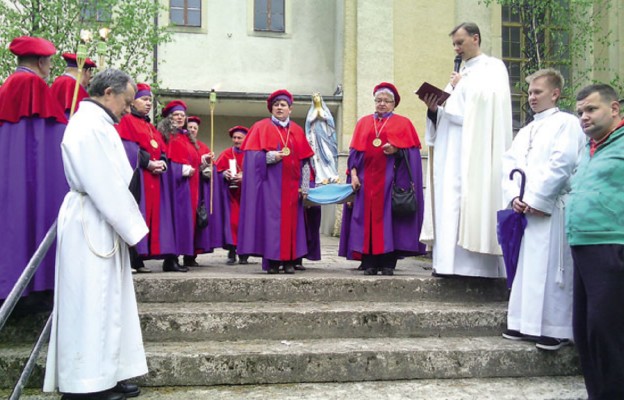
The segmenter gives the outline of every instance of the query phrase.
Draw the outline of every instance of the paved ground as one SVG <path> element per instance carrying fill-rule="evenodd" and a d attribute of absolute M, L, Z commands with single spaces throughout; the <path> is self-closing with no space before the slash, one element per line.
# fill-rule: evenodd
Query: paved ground
<path fill-rule="evenodd" d="M 317 276 L 331 276 L 335 275 L 344 276 L 363 275 L 362 271 L 355 270 L 359 265 L 359 261 L 350 261 L 338 256 L 338 250 L 339 238 L 326 236 L 321 236 L 321 261 L 309 261 L 304 259 L 304 264 L 307 269 L 306 271 L 297 271 L 296 274 L 301 274 Z M 214 253 L 198 255 L 197 260 L 201 267 L 190 268 L 189 274 L 205 274 L 211 276 L 225 276 L 246 274 L 265 274 L 261 268 L 261 258 L 251 257 L 248 265 L 226 265 L 227 251 L 222 249 L 215 249 Z M 431 260 L 425 257 L 409 257 L 398 261 L 395 274 L 405 276 L 429 276 L 431 272 Z M 156 260 L 149 260 L 144 263 L 155 272 L 162 273 L 162 261 Z M 167 275 L 175 275 L 180 273 L 168 272 Z"/>

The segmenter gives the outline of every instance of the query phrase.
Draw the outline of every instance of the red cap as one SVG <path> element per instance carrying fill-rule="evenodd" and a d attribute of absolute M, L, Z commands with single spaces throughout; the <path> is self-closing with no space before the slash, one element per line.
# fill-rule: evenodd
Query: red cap
<path fill-rule="evenodd" d="M 291 93 L 284 89 L 281 89 L 274 92 L 268 97 L 267 102 L 267 107 L 270 113 L 271 111 L 272 113 L 272 106 L 275 101 L 280 100 L 285 100 L 290 105 L 292 105 L 293 101 L 293 97 Z"/>
<path fill-rule="evenodd" d="M 75 53 L 63 53 L 62 56 L 65 60 L 67 64 L 68 67 L 77 67 L 78 65 L 76 57 L 77 57 Z M 96 63 L 92 60 L 88 58 L 86 58 L 83 69 L 84 68 L 86 69 L 91 68 L 95 68 L 97 67 Z"/>
<path fill-rule="evenodd" d="M 183 101 L 179 100 L 174 100 L 170 102 L 163 108 L 162 113 L 162 117 L 166 117 L 170 114 L 175 111 L 185 111 L 186 113 L 187 107 L 187 106 Z"/>
<path fill-rule="evenodd" d="M 190 122 L 194 122 L 198 124 L 199 126 L 201 123 L 201 119 L 199 117 L 195 116 L 191 116 L 187 118 L 187 123 Z"/>
<path fill-rule="evenodd" d="M 231 128 L 228 131 L 231 138 L 235 132 L 240 132 L 246 135 L 248 132 L 248 128 L 244 126 L 235 126 Z"/>
<path fill-rule="evenodd" d="M 50 56 L 56 53 L 56 48 L 51 42 L 43 38 L 27 36 L 21 36 L 13 39 L 9 46 L 10 51 L 17 56 L 38 56 L 45 57 Z"/>
<path fill-rule="evenodd" d="M 400 96 L 397 89 L 396 88 L 392 83 L 387 82 L 383 82 L 374 87 L 373 94 L 374 96 L 378 91 L 382 89 L 386 89 L 390 90 L 393 94 L 394 95 L 395 107 L 399 105 L 400 101 Z"/>

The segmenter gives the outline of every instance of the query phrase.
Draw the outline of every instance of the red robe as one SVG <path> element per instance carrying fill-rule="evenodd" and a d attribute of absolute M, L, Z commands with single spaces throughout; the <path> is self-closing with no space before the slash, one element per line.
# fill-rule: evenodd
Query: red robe
<path fill-rule="evenodd" d="M 122 139 L 136 143 L 143 150 L 150 154 L 150 160 L 156 161 L 161 159 L 162 154 L 166 153 L 166 145 L 161 134 L 149 121 L 142 117 L 134 114 L 126 114 L 120 121 L 116 127 L 119 134 Z M 147 169 L 143 169 L 142 173 L 143 177 L 143 190 L 145 209 L 145 213 L 144 217 L 149 228 L 148 243 L 149 254 L 154 255 L 160 254 L 160 203 L 161 179 L 159 175 L 154 175 Z"/>
<path fill-rule="evenodd" d="M 359 175 L 363 172 L 365 184 L 362 186 L 364 198 L 364 239 L 362 253 L 367 254 L 384 254 L 386 246 L 386 236 L 384 228 L 385 198 L 381 194 L 385 193 L 386 179 L 393 179 L 387 175 L 389 158 L 383 153 L 382 144 L 389 143 L 396 147 L 404 149 L 421 147 L 419 139 L 412 123 L 406 117 L 394 114 L 380 120 L 374 114 L 360 119 L 355 128 L 350 148 L 364 154 L 363 161 L 363 171 L 357 171 Z M 378 147 L 373 146 L 373 141 L 377 138 L 381 139 L 382 145 Z"/>
<path fill-rule="evenodd" d="M 241 185 L 235 188 L 229 188 L 227 184 L 223 186 L 227 189 L 228 201 L 230 208 L 230 225 L 233 244 L 235 247 L 238 242 L 238 232 L 239 216 L 241 193 Z M 235 159 L 237 166 L 236 171 L 237 173 L 242 172 L 242 168 L 244 157 L 244 153 L 242 150 L 231 147 L 222 152 L 216 162 L 217 172 L 222 173 L 229 169 L 229 160 Z"/>
<path fill-rule="evenodd" d="M 281 167 L 276 173 L 280 174 L 281 186 L 281 193 L 268 193 L 262 192 L 257 201 L 261 201 L 266 208 L 274 207 L 279 210 L 280 217 L 279 222 L 279 258 L 275 251 L 265 250 L 262 255 L 267 259 L 280 260 L 293 260 L 300 257 L 297 250 L 297 242 L 302 240 L 305 244 L 305 227 L 297 227 L 298 213 L 303 213 L 303 205 L 299 198 L 299 191 L 302 165 L 302 161 L 313 156 L 314 153 L 307 140 L 303 128 L 291 121 L 288 129 L 274 124 L 270 117 L 253 124 L 242 145 L 242 150 L 248 152 L 245 157 L 262 157 L 269 151 L 278 151 L 287 146 L 291 150 L 291 154 L 285 157 L 278 163 Z M 267 218 L 273 213 L 265 211 L 259 219 Z M 302 238 L 297 235 L 298 230 L 304 233 Z M 257 221 L 261 224 L 268 224 L 267 220 Z M 273 196 L 279 198 L 279 202 L 272 201 Z M 242 249 L 240 254 L 247 254 L 246 249 Z M 253 176 L 246 171 L 247 177 Z M 259 152 L 263 154 L 253 154 Z"/>
<path fill-rule="evenodd" d="M 76 80 L 73 76 L 65 75 L 61 75 L 55 79 L 51 87 L 52 96 L 57 100 L 66 113 L 70 112 L 76 84 Z M 75 111 L 77 111 L 81 100 L 89 97 L 87 91 L 80 85 L 79 85 Z"/>

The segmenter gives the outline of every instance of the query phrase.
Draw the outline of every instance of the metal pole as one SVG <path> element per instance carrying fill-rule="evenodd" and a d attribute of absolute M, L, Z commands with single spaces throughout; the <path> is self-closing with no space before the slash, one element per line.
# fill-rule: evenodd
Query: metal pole
<path fill-rule="evenodd" d="M 56 236 L 57 221 L 55 220 L 53 224 L 48 231 L 42 242 L 29 262 L 15 285 L 0 308 L 0 329 L 1 331 L 26 287 L 30 282 L 41 262 L 45 256 L 49 248 L 54 241 Z"/>
<path fill-rule="evenodd" d="M 9 400 L 18 400 L 26 383 L 30 377 L 34 368 L 41 349 L 45 343 L 47 343 L 49 339 L 51 328 L 53 314 L 51 314 L 48 319 L 44 328 L 40 336 L 31 353 L 22 373 L 11 394 Z"/>

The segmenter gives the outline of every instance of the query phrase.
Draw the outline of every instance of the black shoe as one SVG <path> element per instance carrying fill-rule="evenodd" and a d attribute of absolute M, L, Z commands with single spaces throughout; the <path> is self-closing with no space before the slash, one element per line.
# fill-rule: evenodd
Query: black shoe
<path fill-rule="evenodd" d="M 114 392 L 111 389 L 106 391 L 86 393 L 64 393 L 61 398 L 61 400 L 125 400 L 126 396 L 122 393 Z"/>
<path fill-rule="evenodd" d="M 249 264 L 248 258 L 250 257 L 248 256 L 239 256 L 239 264 L 240 264 L 244 265 Z"/>
<path fill-rule="evenodd" d="M 268 270 L 267 271 L 268 274 L 278 274 L 279 272 L 279 265 L 275 266 L 269 266 Z"/>
<path fill-rule="evenodd" d="M 364 275 L 377 275 L 378 271 L 377 268 L 368 268 L 364 270 Z"/>
<path fill-rule="evenodd" d="M 303 265 L 299 264 L 294 266 L 294 270 L 301 271 L 305 271 L 306 269 Z"/>
<path fill-rule="evenodd" d="M 291 264 L 285 264 L 284 267 L 284 273 L 287 274 L 294 274 L 295 272 L 295 266 Z"/>
<path fill-rule="evenodd" d="M 392 268 L 383 268 L 382 271 L 382 275 L 390 276 L 394 275 L 394 269 Z"/>
<path fill-rule="evenodd" d="M 525 335 L 520 332 L 516 330 L 509 330 L 509 329 L 504 332 L 503 331 L 502 337 L 509 340 L 519 341 L 525 339 Z"/>
<path fill-rule="evenodd" d="M 111 391 L 122 394 L 126 397 L 138 397 L 141 392 L 140 388 L 135 384 L 124 382 L 118 382 L 117 384 Z"/>
<path fill-rule="evenodd" d="M 556 338 L 551 337 L 541 336 L 537 342 L 536 347 L 543 350 L 554 351 L 558 350 L 563 347 L 572 344 L 571 340 L 566 339 L 562 339 Z"/>
<path fill-rule="evenodd" d="M 163 267 L 162 267 L 164 272 L 187 272 L 188 268 L 182 266 L 178 263 L 177 258 L 167 258 L 163 263 Z"/>
<path fill-rule="evenodd" d="M 183 266 L 188 267 L 198 267 L 199 265 L 196 260 L 196 256 L 184 256 L 183 259 Z"/>
<path fill-rule="evenodd" d="M 227 265 L 232 265 L 236 263 L 236 258 L 228 258 L 226 262 Z"/>
<path fill-rule="evenodd" d="M 365 269 L 362 263 L 360 263 L 360 265 L 355 269 L 359 271 L 364 271 Z"/>

